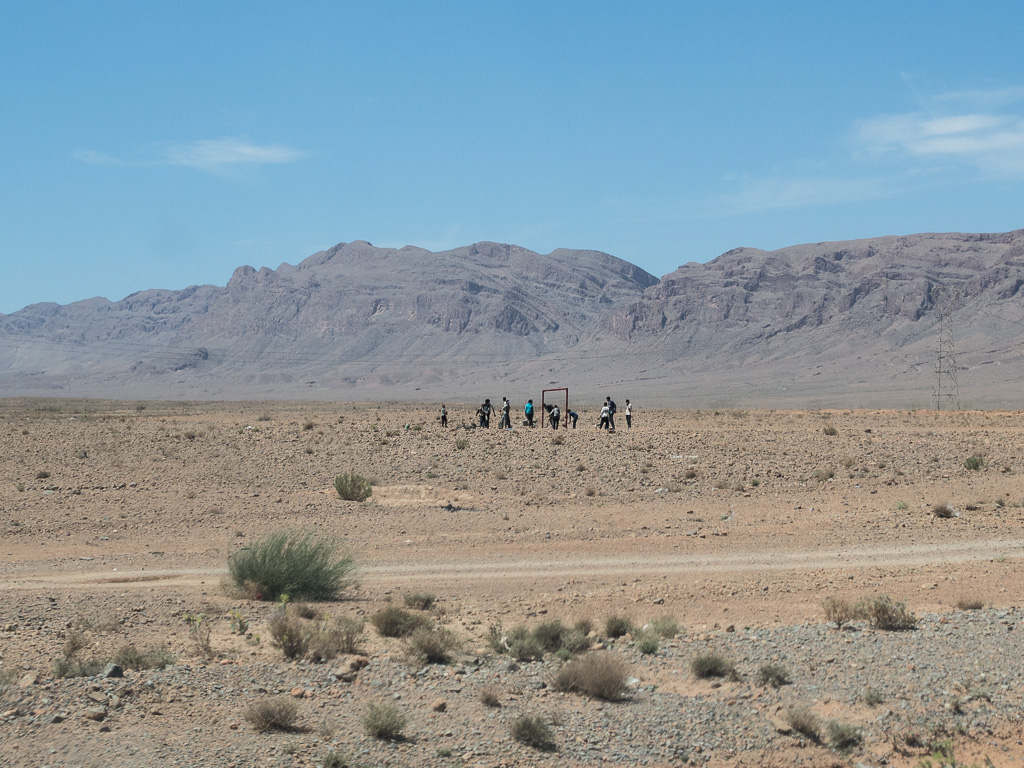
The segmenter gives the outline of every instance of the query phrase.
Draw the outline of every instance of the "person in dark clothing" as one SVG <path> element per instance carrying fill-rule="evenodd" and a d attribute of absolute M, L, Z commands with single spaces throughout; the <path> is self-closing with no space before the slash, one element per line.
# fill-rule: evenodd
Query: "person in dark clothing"
<path fill-rule="evenodd" d="M 625 404 L 625 416 L 628 430 L 631 429 L 632 407 L 629 399 L 626 399 Z"/>
<path fill-rule="evenodd" d="M 572 428 L 576 429 L 578 417 L 579 417 L 578 413 L 577 413 L 571 409 L 567 411 L 565 424 L 565 428 L 568 428 L 570 420 L 572 424 Z"/>
<path fill-rule="evenodd" d="M 443 403 L 440 410 L 440 421 L 442 427 L 447 427 L 447 411 L 446 407 Z"/>
<path fill-rule="evenodd" d="M 477 413 L 479 417 L 479 426 L 483 428 L 489 428 L 489 423 L 491 414 L 494 410 L 488 397 L 478 410 Z"/>
<path fill-rule="evenodd" d="M 611 430 L 615 430 L 614 418 L 617 408 L 615 403 L 609 395 L 606 399 L 606 402 L 609 409 L 609 425 Z"/>
<path fill-rule="evenodd" d="M 549 415 L 551 421 L 551 425 L 554 430 L 557 430 L 559 426 L 560 416 L 560 410 L 556 404 L 550 408 Z"/>
<path fill-rule="evenodd" d="M 524 409 L 525 417 L 528 423 L 528 426 L 532 428 L 535 425 L 534 420 L 534 408 L 532 398 L 526 404 Z"/>

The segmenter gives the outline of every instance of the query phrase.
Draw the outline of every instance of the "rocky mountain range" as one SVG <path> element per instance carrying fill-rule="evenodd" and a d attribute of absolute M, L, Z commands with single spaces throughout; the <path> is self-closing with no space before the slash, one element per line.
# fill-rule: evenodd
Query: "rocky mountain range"
<path fill-rule="evenodd" d="M 651 406 L 700 407 L 771 405 L 798 407 L 932 407 L 940 316 L 945 311 L 956 352 L 956 381 L 963 407 L 1017 407 L 1024 361 L 1019 339 L 1024 328 L 1024 229 L 1004 234 L 927 234 L 799 245 L 770 252 L 738 247 L 705 264 L 690 263 L 659 279 L 635 265 L 601 252 L 563 249 L 544 255 L 513 245 L 484 242 L 436 254 L 416 247 L 386 249 L 357 240 L 275 269 L 239 267 L 225 285 L 142 291 L 115 302 L 97 298 L 65 305 L 36 304 L 0 318 L 0 390 L 6 395 L 87 396 L 184 399 L 474 400 L 507 394 L 517 403 L 547 387 L 566 386 L 581 400 L 603 399 L 605 392 Z M 947 393 L 953 383 L 947 374 L 940 383 Z"/>

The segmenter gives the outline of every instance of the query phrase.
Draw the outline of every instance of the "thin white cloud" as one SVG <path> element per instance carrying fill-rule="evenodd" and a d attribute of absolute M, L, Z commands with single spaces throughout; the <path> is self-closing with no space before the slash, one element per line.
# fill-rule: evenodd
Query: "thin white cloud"
<path fill-rule="evenodd" d="M 136 159 L 128 160 L 92 150 L 79 151 L 74 154 L 77 159 L 90 164 L 144 166 L 167 165 L 188 167 L 207 172 L 218 172 L 238 167 L 288 163 L 303 159 L 307 153 L 291 147 L 280 145 L 260 145 L 243 138 L 224 138 L 212 140 L 205 140 L 188 143 L 166 144 L 159 147 L 155 159 Z"/>
<path fill-rule="evenodd" d="M 898 186 L 892 180 L 874 177 L 861 178 L 821 177 L 742 177 L 736 181 L 734 191 L 716 198 L 711 205 L 717 215 L 739 215 L 776 210 L 855 202 L 878 199 L 893 195 Z"/>
<path fill-rule="evenodd" d="M 209 171 L 231 166 L 273 164 L 293 162 L 305 156 L 303 152 L 290 147 L 278 145 L 257 145 L 243 139 L 225 138 L 226 139 L 207 140 L 184 144 L 169 145 L 164 148 L 163 160 L 166 164 L 186 166 Z"/>
<path fill-rule="evenodd" d="M 955 161 L 991 174 L 1003 176 L 1024 176 L 1024 109 L 1012 109 L 1024 100 L 1024 87 L 990 92 L 973 91 L 942 95 L 931 100 L 925 109 L 905 114 L 879 116 L 861 121 L 856 127 L 856 138 L 866 155 L 876 157 L 892 157 L 914 162 Z M 999 110 L 977 111 L 978 106 L 999 107 Z"/>

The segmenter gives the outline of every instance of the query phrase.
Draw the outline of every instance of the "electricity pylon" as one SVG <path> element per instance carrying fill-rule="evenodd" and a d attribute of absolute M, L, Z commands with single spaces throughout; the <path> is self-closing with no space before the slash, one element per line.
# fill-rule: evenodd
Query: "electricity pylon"
<path fill-rule="evenodd" d="M 959 290 L 940 287 L 937 291 L 936 310 L 939 316 L 937 356 L 935 370 L 935 382 L 933 392 L 937 410 L 942 410 L 942 402 L 947 399 L 957 411 L 960 406 L 954 345 L 953 322 L 953 313 L 960 296 Z"/>

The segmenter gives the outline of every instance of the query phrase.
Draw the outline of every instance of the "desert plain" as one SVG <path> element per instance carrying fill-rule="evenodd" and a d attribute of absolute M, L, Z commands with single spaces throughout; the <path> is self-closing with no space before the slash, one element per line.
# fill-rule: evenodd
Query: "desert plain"
<path fill-rule="evenodd" d="M 614 433 L 595 429 L 599 403 L 573 403 L 581 415 L 577 429 L 471 429 L 475 405 L 449 403 L 449 427 L 438 425 L 438 403 L 208 402 L 6 399 L 0 407 L 0 763 L 12 766 L 317 765 L 388 766 L 792 765 L 921 766 L 943 748 L 962 765 L 1022 765 L 1024 756 L 1021 600 L 1024 593 L 1024 413 L 1012 411 L 854 410 L 636 410 L 631 430 L 620 411 Z M 226 568 L 232 555 L 282 529 L 334 539 L 354 558 L 356 583 L 314 611 L 366 622 L 356 651 L 327 660 L 287 659 L 267 628 L 276 606 L 232 590 Z M 591 625 L 594 654 L 616 654 L 629 666 L 629 691 L 614 702 L 557 690 L 551 683 L 564 659 L 516 660 L 494 650 L 494 636 L 556 620 Z M 370 619 L 411 595 L 431 595 L 430 620 L 461 641 L 449 664 L 426 664 L 411 657 L 405 640 L 381 637 Z M 123 677 L 58 677 L 70 636 L 78 639 L 75 656 L 106 661 L 126 645 L 163 648 L 174 662 L 161 669 L 125 669 Z M 916 628 L 891 632 L 857 619 L 840 628 L 825 620 L 824 600 L 856 601 L 885 594 L 916 615 Z M 275 696 L 293 700 L 298 714 L 293 729 L 260 733 L 245 716 L 248 705 Z M 373 739 L 361 724 L 367 705 L 385 701 L 407 717 L 400 739 Z M 512 738 L 512 723 L 527 714 L 550 724 L 554 749 L 536 749 Z M 374 492 L 364 503 L 340 500 L 333 478 L 350 471 L 371 479 Z M 691 669 L 693 657 L 711 652 L 732 661 L 736 675 L 702 680 Z M 649 622 L 678 626 L 652 651 L 638 647 Z M 821 718 L 818 738 L 792 729 L 788 715 L 796 709 Z M 608 617 L 629 617 L 635 629 L 618 639 L 606 636 Z M 839 747 L 827 736 L 828 722 L 844 724 L 857 738 Z M 766 685 L 758 672 L 767 664 L 785 669 L 788 685 Z M 210 632 L 204 644 L 195 631 L 196 616 Z"/>

